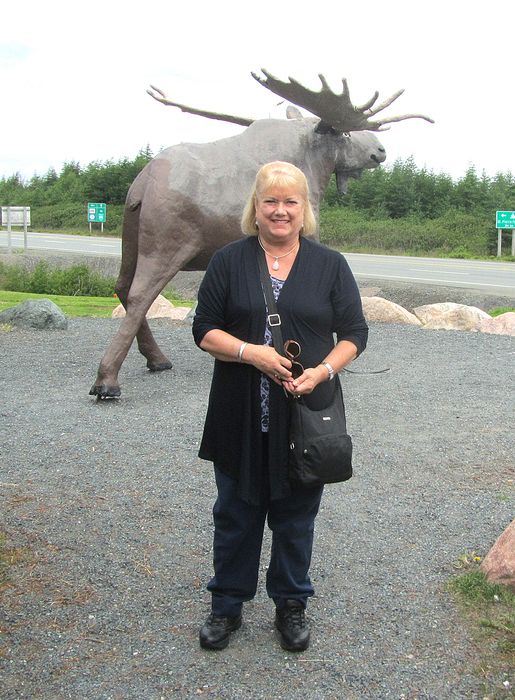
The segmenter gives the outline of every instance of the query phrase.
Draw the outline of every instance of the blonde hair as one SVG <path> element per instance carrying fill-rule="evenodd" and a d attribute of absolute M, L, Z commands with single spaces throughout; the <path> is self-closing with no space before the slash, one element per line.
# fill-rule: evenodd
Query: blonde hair
<path fill-rule="evenodd" d="M 256 175 L 254 186 L 243 211 L 241 226 L 243 233 L 251 235 L 257 235 L 256 220 L 256 199 L 264 192 L 274 187 L 294 188 L 304 200 L 304 219 L 301 234 L 309 236 L 315 233 L 317 226 L 313 210 L 309 198 L 309 187 L 306 177 L 302 171 L 291 163 L 280 161 L 275 161 L 262 166 Z"/>

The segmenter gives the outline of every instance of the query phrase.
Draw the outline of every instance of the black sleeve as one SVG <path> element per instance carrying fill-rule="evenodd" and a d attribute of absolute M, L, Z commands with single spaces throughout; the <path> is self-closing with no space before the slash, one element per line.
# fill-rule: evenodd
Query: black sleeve
<path fill-rule="evenodd" d="M 332 292 L 332 302 L 335 313 L 335 331 L 338 341 L 345 340 L 351 341 L 356 345 L 359 355 L 366 347 L 368 336 L 368 327 L 363 314 L 361 299 L 357 284 L 348 264 L 344 257 L 340 255 L 338 270 Z"/>
<path fill-rule="evenodd" d="M 206 271 L 198 292 L 198 302 L 194 317 L 192 330 L 195 342 L 199 347 L 202 340 L 208 331 L 215 329 L 225 330 L 225 309 L 227 293 L 227 267 L 223 256 L 219 250 L 213 257 Z"/>

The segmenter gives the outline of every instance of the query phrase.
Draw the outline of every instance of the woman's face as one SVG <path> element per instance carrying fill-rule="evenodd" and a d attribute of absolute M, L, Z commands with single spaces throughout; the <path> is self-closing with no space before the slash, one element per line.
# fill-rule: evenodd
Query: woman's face
<path fill-rule="evenodd" d="M 256 219 L 259 229 L 259 233 L 263 240 L 269 243 L 278 245 L 290 243 L 293 245 L 298 236 L 303 225 L 304 215 L 304 199 L 297 190 L 289 188 L 274 187 L 256 196 Z"/>

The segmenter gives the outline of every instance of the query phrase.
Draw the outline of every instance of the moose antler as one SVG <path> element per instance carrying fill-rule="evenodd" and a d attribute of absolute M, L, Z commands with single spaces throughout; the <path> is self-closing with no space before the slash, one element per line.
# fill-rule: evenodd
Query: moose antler
<path fill-rule="evenodd" d="M 393 103 L 405 90 L 400 90 L 379 104 L 373 107 L 379 96 L 377 90 L 367 102 L 360 106 L 354 106 L 351 101 L 348 86 L 346 79 L 342 79 L 343 88 L 340 94 L 334 93 L 330 88 L 324 76 L 319 74 L 322 87 L 319 92 L 310 90 L 291 77 L 285 83 L 261 68 L 264 78 L 252 72 L 252 76 L 262 85 L 274 93 L 320 117 L 321 121 L 316 130 L 323 132 L 331 128 L 337 132 L 346 133 L 363 130 L 376 131 L 384 131 L 390 128 L 383 125 L 408 119 L 419 118 L 434 124 L 433 119 L 421 114 L 408 114 L 375 120 L 369 119 Z"/>
<path fill-rule="evenodd" d="M 225 121 L 243 126 L 249 126 L 256 120 L 219 113 L 215 113 L 186 106 L 172 101 L 166 97 L 165 93 L 151 84 L 150 89 L 147 89 L 147 93 L 155 99 L 165 105 L 177 107 L 182 111 L 188 113 L 217 120 Z"/>

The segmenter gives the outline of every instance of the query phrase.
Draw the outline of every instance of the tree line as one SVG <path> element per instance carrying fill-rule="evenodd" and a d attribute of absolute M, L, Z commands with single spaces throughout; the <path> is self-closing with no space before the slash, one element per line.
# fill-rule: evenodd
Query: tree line
<path fill-rule="evenodd" d="M 495 210 L 515 210 L 515 177 L 509 172 L 489 177 L 472 166 L 459 178 L 417 167 L 412 157 L 371 170 L 366 170 L 360 179 L 350 179 L 346 195 L 338 194 L 334 175 L 328 186 L 320 210 L 320 234 L 323 242 L 341 249 L 358 252 L 387 252 L 464 257 L 496 255 Z M 26 181 L 18 174 L 0 180 L 0 205 L 30 206 L 32 226 L 35 230 L 87 230 L 86 202 L 104 202 L 109 205 L 104 232 L 121 235 L 125 197 L 132 181 L 153 156 L 148 146 L 131 159 L 127 158 L 116 161 L 93 162 L 84 167 L 76 162 L 65 163 L 59 175 L 51 168 L 44 176 L 36 175 Z M 503 235 L 504 253 L 509 254 L 510 236 Z"/>
<path fill-rule="evenodd" d="M 490 216 L 497 210 L 515 210 L 515 177 L 510 173 L 499 173 L 490 178 L 486 173 L 478 174 L 474 166 L 470 166 L 462 177 L 454 180 L 447 174 L 434 172 L 423 168 L 417 168 L 412 157 L 405 160 L 396 160 L 392 165 L 365 171 L 361 179 L 350 181 L 347 195 L 338 194 L 334 180 L 326 192 L 324 206 L 342 206 L 378 219 L 415 217 L 425 219 L 435 219 L 441 217 L 451 210 L 472 213 L 484 214 Z"/>
<path fill-rule="evenodd" d="M 497 210 L 515 210 L 515 177 L 510 173 L 499 173 L 493 177 L 478 173 L 474 166 L 470 166 L 462 177 L 454 180 L 448 175 L 417 167 L 412 157 L 405 160 L 396 160 L 393 164 L 365 171 L 359 180 L 350 179 L 347 195 L 337 193 L 334 177 L 327 189 L 323 203 L 323 207 L 347 207 L 373 218 L 395 218 L 416 217 L 432 219 L 440 217 L 450 210 L 491 214 Z M 123 204 L 130 185 L 140 171 L 154 157 L 148 145 L 132 159 L 125 158 L 118 161 L 95 161 L 84 167 L 73 161 L 64 164 L 59 174 L 52 168 L 43 176 L 35 175 L 26 181 L 18 174 L 0 179 L 0 202 L 2 206 L 13 205 L 33 207 L 60 204 L 85 204 L 89 201 Z"/>
<path fill-rule="evenodd" d="M 76 161 L 65 162 L 60 173 L 51 168 L 42 176 L 35 174 L 26 181 L 17 173 L 8 178 L 4 177 L 0 180 L 0 205 L 5 206 L 26 206 L 35 207 L 62 204 L 87 204 L 87 202 L 103 202 L 107 204 L 123 204 L 130 185 L 137 175 L 154 156 L 148 146 L 139 151 L 134 159 L 124 158 L 119 160 L 95 161 L 83 167 Z"/>

